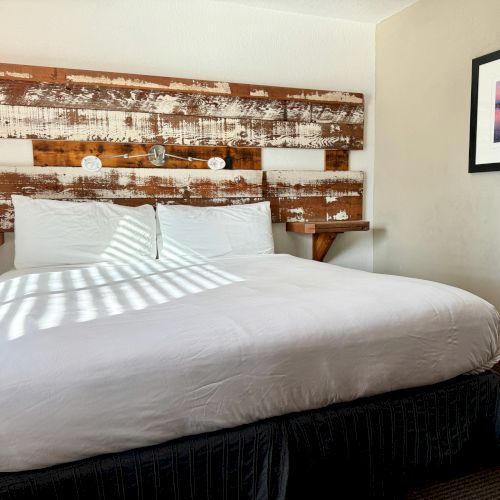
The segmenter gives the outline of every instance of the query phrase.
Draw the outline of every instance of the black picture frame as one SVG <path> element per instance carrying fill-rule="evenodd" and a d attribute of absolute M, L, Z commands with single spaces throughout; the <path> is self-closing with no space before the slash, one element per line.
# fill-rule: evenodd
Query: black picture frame
<path fill-rule="evenodd" d="M 472 60 L 472 74 L 471 97 L 470 130 L 469 155 L 469 173 L 500 171 L 500 156 L 498 162 L 492 163 L 476 164 L 477 136 L 477 128 L 479 89 L 479 68 L 483 65 L 500 59 L 500 50 L 477 58 Z"/>

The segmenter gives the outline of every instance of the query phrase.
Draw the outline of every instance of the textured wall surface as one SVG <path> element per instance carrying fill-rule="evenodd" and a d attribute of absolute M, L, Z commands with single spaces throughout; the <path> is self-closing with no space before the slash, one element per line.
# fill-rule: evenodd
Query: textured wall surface
<path fill-rule="evenodd" d="M 419 277 L 444 282 L 470 290 L 500 307 L 500 225 L 498 221 L 500 210 L 500 172 L 468 174 L 468 162 L 471 62 L 474 58 L 500 49 L 500 2 L 496 0 L 421 0 L 413 6 L 378 25 L 376 40 L 377 50 L 376 93 L 376 154 L 374 255 L 376 271 Z"/>
<path fill-rule="evenodd" d="M 373 25 L 274 11 L 224 3 L 199 0 L 146 0 L 139 5 L 135 0 L 88 0 L 81 2 L 70 0 L 5 0 L 0 3 L 0 14 L 3 24 L 0 39 L 2 62 L 113 71 L 305 88 L 332 89 L 363 92 L 366 100 L 365 149 L 351 153 L 350 169 L 366 171 L 364 219 L 372 219 L 372 194 L 374 147 L 374 95 L 375 29 Z M 372 269 L 372 233 L 353 233 L 340 236 L 326 259 L 337 264 L 366 269 Z M 263 169 L 323 169 L 323 156 L 317 151 L 266 150 L 263 159 Z M 284 233 L 284 225 L 277 225 L 275 232 L 277 250 L 305 256 L 310 254 L 310 236 Z M 4 165 L 30 164 L 28 140 L 1 140 L 0 145 L 0 163 Z M 9 244 L 0 248 L 0 271 L 9 267 L 12 257 Z"/>

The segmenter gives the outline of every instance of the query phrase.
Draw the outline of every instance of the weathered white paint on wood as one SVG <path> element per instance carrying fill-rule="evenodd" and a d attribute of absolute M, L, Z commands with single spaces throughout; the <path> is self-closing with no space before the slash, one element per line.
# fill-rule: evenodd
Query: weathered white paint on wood
<path fill-rule="evenodd" d="M 187 145 L 217 145 L 267 147 L 282 147 L 336 149 L 363 149 L 363 129 L 361 125 L 341 124 L 328 124 L 240 119 L 185 117 L 156 114 L 85 109 L 45 108 L 25 106 L 14 106 L 0 105 L 0 138 L 39 139 L 87 141 L 104 141 L 130 143 L 162 142 L 170 144 Z"/>
<path fill-rule="evenodd" d="M 351 183 L 362 183 L 364 179 L 364 172 L 360 171 L 305 171 L 274 170 L 266 172 L 267 179 L 274 184 L 282 184 L 286 185 L 290 184 L 299 186 L 314 185 L 320 182 L 324 182 L 326 181 L 332 183 L 336 182 Z"/>
<path fill-rule="evenodd" d="M 249 203 L 270 200 L 274 222 L 297 221 L 317 219 L 328 220 L 346 216 L 351 219 L 360 219 L 362 215 L 362 190 L 363 174 L 359 172 L 314 172 L 244 171 L 164 170 L 140 168 L 106 169 L 97 174 L 89 174 L 80 169 L 60 167 L 0 167 L 0 232 L 13 230 L 13 216 L 10 198 L 14 193 L 38 198 L 68 200 L 100 200 L 132 205 L 157 202 L 189 204 L 201 206 Z"/>
<path fill-rule="evenodd" d="M 20 65 L 0 63 L 0 78 L 53 84 L 60 83 L 66 85 L 79 84 L 120 88 L 128 87 L 149 90 L 172 90 L 191 93 L 229 95 L 243 97 L 253 97 L 331 103 L 335 102 L 356 103 L 363 103 L 363 95 L 359 93 L 324 90 L 301 89 L 249 84 L 154 76 L 60 68 Z"/>
<path fill-rule="evenodd" d="M 104 76 L 93 76 L 78 74 L 69 74 L 66 78 L 71 82 L 78 83 L 115 86 L 124 87 L 132 87 L 153 89 L 176 90 L 180 90 L 192 92 L 197 92 L 221 94 L 230 94 L 231 92 L 229 83 L 225 82 L 213 82 L 209 85 L 205 83 L 194 81 L 190 84 L 180 81 L 171 81 L 168 85 L 164 85 L 138 78 L 131 78 L 117 77 L 113 78 Z"/>
<path fill-rule="evenodd" d="M 318 104 L 270 99 L 253 99 L 228 96 L 149 91 L 122 88 L 116 89 L 87 86 L 77 86 L 69 87 L 64 85 L 0 80 L 0 104 L 5 105 L 69 108 L 83 108 L 124 111 L 227 118 L 250 118 L 264 120 L 299 121 L 307 122 L 363 124 L 364 118 L 363 104 L 336 103 L 332 104 Z"/>
<path fill-rule="evenodd" d="M 358 95 L 337 91 L 309 91 L 307 94 L 303 91 L 297 91 L 300 93 L 288 93 L 286 98 L 291 99 L 296 99 L 312 101 L 335 102 L 340 102 L 359 103 L 363 102 L 363 98 Z"/>
<path fill-rule="evenodd" d="M 185 188 L 192 185 L 207 183 L 219 183 L 222 187 L 226 187 L 225 196 L 233 197 L 238 196 L 262 196 L 262 186 L 264 182 L 278 188 L 287 189 L 293 188 L 297 190 L 298 194 L 304 196 L 305 192 L 312 195 L 324 195 L 328 201 L 335 201 L 328 198 L 338 195 L 323 192 L 318 193 L 307 191 L 325 185 L 346 184 L 364 184 L 364 173 L 360 171 L 293 171 L 223 170 L 215 171 L 182 169 L 170 170 L 161 170 L 153 168 L 128 169 L 120 168 L 103 170 L 98 173 L 88 173 L 82 169 L 69 169 L 65 167 L 9 167 L 1 166 L 0 171 L 1 176 L 17 175 L 31 179 L 31 185 L 44 185 L 47 179 L 57 180 L 61 186 L 70 185 L 76 181 L 88 180 L 92 184 L 100 184 L 109 186 L 109 192 L 103 192 L 103 198 L 138 197 L 147 197 L 152 195 L 142 193 L 138 191 L 127 191 L 132 185 L 140 188 L 147 186 L 160 188 L 165 186 L 179 188 Z M 249 192 L 234 191 L 234 186 L 243 185 L 258 186 L 258 190 Z M 23 186 L 23 190 L 29 191 L 31 186 Z M 62 198 L 61 193 L 55 193 L 56 197 Z M 4 193 L 0 190 L 0 199 L 4 197 Z M 229 189 L 227 183 L 235 183 Z M 360 195 L 356 192 L 348 195 Z M 125 190 L 119 192 L 117 188 Z"/>
<path fill-rule="evenodd" d="M 269 93 L 265 90 L 261 89 L 254 89 L 250 91 L 250 96 L 257 97 L 269 97 Z"/>
<path fill-rule="evenodd" d="M 179 145 L 251 147 L 283 147 L 333 149 L 363 149 L 364 98 L 362 94 L 325 90 L 296 89 L 215 81 L 195 80 L 56 68 L 0 64 L 0 138 L 32 138 L 36 139 L 123 142 L 162 142 Z"/>
<path fill-rule="evenodd" d="M 283 198 L 294 198 L 300 196 L 320 196 L 324 197 L 326 203 L 334 203 L 343 196 L 353 196 L 358 197 L 362 195 L 362 191 L 354 188 L 363 185 L 364 179 L 364 173 L 359 171 L 265 171 L 267 183 Z M 341 186 L 342 190 L 338 189 Z"/>
<path fill-rule="evenodd" d="M 25 73 L 12 71 L 0 71 L 0 77 L 5 77 L 15 79 L 29 79 L 33 76 L 29 73 Z"/>
<path fill-rule="evenodd" d="M 12 189 L 3 186 L 9 177 L 21 179 L 15 186 L 19 194 L 23 194 L 38 198 L 45 198 L 66 200 L 86 198 L 85 191 L 90 199 L 151 198 L 171 197 L 181 199 L 186 196 L 198 198 L 205 197 L 218 198 L 263 197 L 263 171 L 237 171 L 225 170 L 217 171 L 180 169 L 168 171 L 150 168 L 130 169 L 104 169 L 98 173 L 90 174 L 81 169 L 61 167 L 0 167 L 0 198 L 10 198 Z M 10 186 L 13 181 L 8 181 Z"/>

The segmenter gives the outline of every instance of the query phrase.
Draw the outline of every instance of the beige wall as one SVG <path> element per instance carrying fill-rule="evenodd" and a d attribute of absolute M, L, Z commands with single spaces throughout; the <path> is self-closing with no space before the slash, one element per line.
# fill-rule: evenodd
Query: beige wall
<path fill-rule="evenodd" d="M 376 146 L 374 208 L 374 271 L 405 275 L 440 281 L 470 290 L 500 307 L 500 172 L 468 174 L 468 158 L 471 69 L 471 59 L 500 49 L 500 0 L 421 0 L 412 7 L 378 25 L 376 37 Z"/>

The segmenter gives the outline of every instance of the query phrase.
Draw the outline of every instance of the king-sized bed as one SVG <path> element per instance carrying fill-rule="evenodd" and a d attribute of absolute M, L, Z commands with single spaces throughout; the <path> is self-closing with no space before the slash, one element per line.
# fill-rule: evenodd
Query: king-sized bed
<path fill-rule="evenodd" d="M 463 290 L 428 281 L 367 273 L 283 255 L 259 255 L 171 262 L 154 261 L 125 264 L 106 263 L 13 271 L 0 277 L 0 472 L 0 498 L 124 498 L 162 494 L 170 487 L 172 498 L 238 498 L 289 498 L 299 488 L 290 486 L 303 472 L 306 483 L 312 476 L 306 467 L 319 460 L 314 473 L 316 486 L 328 477 L 328 460 L 358 469 L 361 478 L 363 459 L 371 462 L 366 492 L 387 491 L 416 470 L 448 465 L 463 454 L 481 448 L 485 456 L 498 445 L 500 386 L 497 375 L 487 370 L 500 360 L 499 315 L 492 305 Z M 384 452 L 391 456 L 376 476 L 372 471 Z M 390 461 L 404 466 L 398 475 Z M 169 470 L 162 475 L 154 468 L 162 465 Z M 214 494 L 222 484 L 225 497 Z M 438 442 L 449 431 L 448 443 Z"/>
<path fill-rule="evenodd" d="M 0 166 L 0 245 L 5 232 L 15 231 L 15 270 L 0 277 L 0 500 L 150 500 L 270 500 L 398 497 L 403 488 L 436 474 L 500 458 L 500 377 L 490 369 L 500 360 L 499 315 L 493 306 L 466 291 L 427 281 L 375 274 L 274 254 L 273 223 L 360 221 L 363 215 L 364 173 L 349 170 L 349 151 L 363 149 L 364 97 L 358 92 L 300 89 L 5 64 L 0 75 L 4 85 L 0 137 L 32 140 L 34 166 Z M 323 150 L 316 170 L 287 170 L 288 156 L 263 154 L 269 146 Z M 325 255 L 337 233 L 313 234 L 314 257 Z M 394 199 L 395 214 L 406 209 Z"/>

